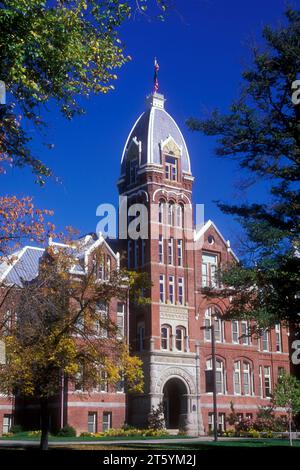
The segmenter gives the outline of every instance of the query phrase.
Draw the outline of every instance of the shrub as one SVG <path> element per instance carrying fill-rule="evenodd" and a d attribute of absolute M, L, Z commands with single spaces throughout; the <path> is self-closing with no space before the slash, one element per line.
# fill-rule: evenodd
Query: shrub
<path fill-rule="evenodd" d="M 105 432 L 98 432 L 96 433 L 82 432 L 79 437 L 103 438 L 101 437 L 133 437 L 137 436 L 146 437 L 161 437 L 168 436 L 167 430 L 144 429 L 138 429 L 130 427 L 128 430 L 123 428 L 119 429 L 111 429 Z"/>
<path fill-rule="evenodd" d="M 22 426 L 18 424 L 15 424 L 11 426 L 10 433 L 15 434 L 21 433 L 23 430 Z"/>
<path fill-rule="evenodd" d="M 40 437 L 41 435 L 41 430 L 33 430 L 28 432 L 28 436 L 33 437 Z"/>
<path fill-rule="evenodd" d="M 71 426 L 67 424 L 68 425 L 66 425 L 58 431 L 57 436 L 62 437 L 76 437 L 76 430 Z"/>
<path fill-rule="evenodd" d="M 161 430 L 165 428 L 164 406 L 164 405 L 161 401 L 156 408 L 153 405 L 151 411 L 148 416 L 148 427 L 151 429 L 157 430 Z"/>

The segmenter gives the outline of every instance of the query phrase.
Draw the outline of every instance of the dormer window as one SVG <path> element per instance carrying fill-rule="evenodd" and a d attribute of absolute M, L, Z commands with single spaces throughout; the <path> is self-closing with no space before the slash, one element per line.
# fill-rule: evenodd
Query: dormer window
<path fill-rule="evenodd" d="M 171 151 L 170 153 L 165 156 L 165 178 L 171 181 L 177 181 L 177 159 Z"/>

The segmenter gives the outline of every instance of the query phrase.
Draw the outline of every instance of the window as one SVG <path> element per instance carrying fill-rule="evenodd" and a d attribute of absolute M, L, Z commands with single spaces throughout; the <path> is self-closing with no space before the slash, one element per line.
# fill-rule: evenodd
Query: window
<path fill-rule="evenodd" d="M 97 431 L 97 412 L 88 412 L 88 432 L 91 433 L 96 433 Z"/>
<path fill-rule="evenodd" d="M 215 338 L 216 342 L 223 342 L 224 338 L 223 331 L 223 323 L 221 318 L 220 317 L 220 313 L 217 309 L 213 307 L 209 307 L 205 312 L 205 338 L 207 341 L 211 341 L 211 330 L 212 318 L 213 316 L 215 334 Z"/>
<path fill-rule="evenodd" d="M 262 399 L 263 395 L 263 377 L 262 366 L 259 366 L 259 395 Z"/>
<path fill-rule="evenodd" d="M 281 330 L 281 326 L 280 324 L 276 324 L 275 326 L 276 344 L 276 351 L 278 352 L 282 352 L 282 343 Z"/>
<path fill-rule="evenodd" d="M 170 350 L 170 345 L 171 331 L 171 327 L 168 325 L 162 325 L 161 330 L 161 349 L 166 350 Z"/>
<path fill-rule="evenodd" d="M 124 376 L 125 375 L 121 374 L 122 375 L 119 381 L 117 381 L 116 386 L 116 393 L 124 393 L 124 385 L 125 387 L 124 380 Z"/>
<path fill-rule="evenodd" d="M 172 304 L 174 304 L 175 299 L 174 292 L 174 276 L 172 275 L 170 276 L 169 277 L 169 302 Z"/>
<path fill-rule="evenodd" d="M 104 393 L 108 392 L 108 385 L 107 372 L 105 371 L 101 371 L 100 376 L 99 392 Z"/>
<path fill-rule="evenodd" d="M 271 397 L 272 388 L 271 383 L 271 370 L 270 366 L 264 366 L 264 387 L 265 397 Z"/>
<path fill-rule="evenodd" d="M 127 257 L 127 266 L 129 270 L 131 267 L 132 251 L 132 241 L 130 240 L 128 240 L 128 244 Z"/>
<path fill-rule="evenodd" d="M 103 259 L 101 259 L 98 265 L 98 279 L 100 280 L 104 280 L 105 276 L 104 262 Z"/>
<path fill-rule="evenodd" d="M 77 372 L 75 376 L 74 387 L 75 391 L 83 391 L 84 389 L 84 369 L 83 365 L 80 365 L 79 367 L 79 371 Z"/>
<path fill-rule="evenodd" d="M 9 433 L 11 429 L 13 422 L 13 415 L 11 414 L 4 414 L 3 419 L 3 428 L 2 430 L 3 434 Z"/>
<path fill-rule="evenodd" d="M 251 413 L 246 413 L 246 419 L 250 420 L 250 422 L 253 418 L 253 414 Z"/>
<path fill-rule="evenodd" d="M 168 239 L 168 263 L 169 265 L 173 265 L 174 264 L 173 249 L 174 241 L 172 237 Z"/>
<path fill-rule="evenodd" d="M 129 169 L 129 182 L 130 184 L 134 184 L 136 182 L 137 178 L 138 160 L 136 159 L 132 159 L 129 164 L 130 168 Z"/>
<path fill-rule="evenodd" d="M 178 302 L 180 305 L 184 305 L 185 301 L 184 296 L 184 278 L 180 277 L 178 279 Z"/>
<path fill-rule="evenodd" d="M 177 159 L 171 154 L 165 156 L 165 175 L 166 179 L 173 181 L 176 181 L 177 179 Z"/>
<path fill-rule="evenodd" d="M 160 291 L 160 301 L 161 303 L 165 303 L 165 276 L 162 274 L 161 274 L 159 279 Z"/>
<path fill-rule="evenodd" d="M 164 261 L 164 245 L 163 236 L 161 235 L 159 235 L 159 263 L 163 263 Z"/>
<path fill-rule="evenodd" d="M 217 281 L 216 277 L 217 271 L 217 255 L 212 254 L 208 253 L 203 253 L 202 258 L 202 287 L 217 287 Z"/>
<path fill-rule="evenodd" d="M 178 266 L 182 267 L 183 265 L 183 242 L 180 238 L 178 241 L 177 239 L 177 258 Z"/>
<path fill-rule="evenodd" d="M 251 379 L 250 364 L 246 362 L 244 362 L 243 365 L 243 389 L 244 395 L 250 395 L 251 393 Z"/>
<path fill-rule="evenodd" d="M 283 367 L 278 367 L 278 379 L 282 377 L 285 373 L 285 368 Z"/>
<path fill-rule="evenodd" d="M 108 308 L 106 302 L 97 302 L 96 310 L 98 315 L 98 320 L 96 323 L 96 334 L 103 338 L 107 338 L 108 336 Z"/>
<path fill-rule="evenodd" d="M 241 324 L 241 343 L 244 345 L 249 345 L 250 343 L 249 333 L 248 322 L 246 321 L 242 321 Z"/>
<path fill-rule="evenodd" d="M 164 215 L 165 201 L 161 200 L 159 202 L 159 211 L 158 215 L 159 221 L 160 224 L 164 223 Z"/>
<path fill-rule="evenodd" d="M 237 320 L 233 320 L 232 323 L 232 342 L 236 344 L 240 343 L 239 342 L 239 322 Z"/>
<path fill-rule="evenodd" d="M 219 413 L 218 420 L 218 431 L 222 433 L 223 432 L 225 431 L 225 413 Z"/>
<path fill-rule="evenodd" d="M 216 363 L 216 390 L 218 394 L 224 394 L 225 392 L 225 378 L 223 362 L 217 358 Z M 206 370 L 212 370 L 212 359 L 210 359 L 206 361 Z"/>
<path fill-rule="evenodd" d="M 134 268 L 136 269 L 138 267 L 139 263 L 139 242 L 140 241 L 136 240 L 134 242 Z"/>
<path fill-rule="evenodd" d="M 183 206 L 180 204 L 179 203 L 176 207 L 176 226 L 179 227 L 183 227 Z"/>
<path fill-rule="evenodd" d="M 262 347 L 263 351 L 269 351 L 269 334 L 268 330 L 264 330 L 262 336 Z"/>
<path fill-rule="evenodd" d="M 139 323 L 141 324 L 138 324 L 137 332 L 138 348 L 138 349 L 140 352 L 144 351 L 145 347 L 145 327 L 143 323 Z"/>
<path fill-rule="evenodd" d="M 122 338 L 123 336 L 124 338 L 125 326 L 125 304 L 123 303 L 118 302 L 117 305 L 117 322 L 118 336 Z"/>
<path fill-rule="evenodd" d="M 214 413 L 210 412 L 208 414 L 208 431 L 211 432 L 214 430 Z"/>
<path fill-rule="evenodd" d="M 176 349 L 179 351 L 183 351 L 184 349 L 184 348 L 185 328 L 181 327 L 177 327 L 176 330 Z"/>
<path fill-rule="evenodd" d="M 106 432 L 110 430 L 112 426 L 112 413 L 110 412 L 103 412 L 103 417 L 102 428 L 103 432 Z"/>
<path fill-rule="evenodd" d="M 234 363 L 234 394 L 240 395 L 241 393 L 241 366 L 240 361 L 238 361 Z"/>
<path fill-rule="evenodd" d="M 174 224 L 174 203 L 169 203 L 168 208 L 168 225 L 173 226 Z"/>

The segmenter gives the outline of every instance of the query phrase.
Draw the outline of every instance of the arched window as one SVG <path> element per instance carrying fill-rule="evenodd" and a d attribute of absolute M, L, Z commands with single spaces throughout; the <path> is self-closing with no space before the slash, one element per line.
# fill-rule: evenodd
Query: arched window
<path fill-rule="evenodd" d="M 244 395 L 251 395 L 252 391 L 251 380 L 251 373 L 250 364 L 247 362 L 243 362 L 243 391 Z"/>
<path fill-rule="evenodd" d="M 224 364 L 222 360 L 218 359 L 216 359 L 216 390 L 218 394 L 224 394 L 225 392 L 225 373 Z M 206 370 L 208 371 L 212 371 L 212 359 L 208 359 L 206 362 Z"/>
<path fill-rule="evenodd" d="M 223 342 L 224 340 L 224 324 L 221 317 L 221 313 L 217 308 L 213 307 L 210 307 L 206 309 L 205 314 L 204 327 L 205 325 L 205 340 L 207 341 L 211 341 L 211 330 L 212 322 L 214 322 L 215 340 L 217 342 Z"/>
<path fill-rule="evenodd" d="M 184 342 L 186 335 L 186 331 L 184 327 L 180 326 L 179 326 L 177 327 L 176 328 L 176 349 L 179 351 L 183 351 L 184 349 Z"/>
<path fill-rule="evenodd" d="M 170 350 L 171 329 L 170 325 L 162 325 L 161 330 L 161 349 L 166 350 Z"/>
<path fill-rule="evenodd" d="M 174 226 L 174 203 L 172 202 L 171 201 L 168 205 L 168 225 L 173 226 Z"/>
<path fill-rule="evenodd" d="M 164 223 L 164 216 L 165 206 L 166 204 L 164 200 L 160 200 L 159 203 L 159 208 L 158 219 L 160 224 Z"/>
<path fill-rule="evenodd" d="M 241 365 L 240 361 L 236 361 L 234 364 L 234 394 L 240 395 L 241 393 Z"/>
<path fill-rule="evenodd" d="M 177 206 L 176 204 L 176 226 L 179 227 L 183 227 L 183 216 L 184 210 L 182 204 L 178 204 Z"/>

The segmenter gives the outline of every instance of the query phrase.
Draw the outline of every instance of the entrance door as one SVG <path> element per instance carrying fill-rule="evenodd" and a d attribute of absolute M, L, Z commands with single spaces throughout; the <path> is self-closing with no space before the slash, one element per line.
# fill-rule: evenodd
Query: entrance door
<path fill-rule="evenodd" d="M 187 413 L 187 390 L 185 384 L 181 380 L 176 378 L 171 378 L 165 385 L 163 390 L 164 398 L 164 407 L 166 426 L 169 429 L 178 429 L 180 425 L 180 416 Z"/>

